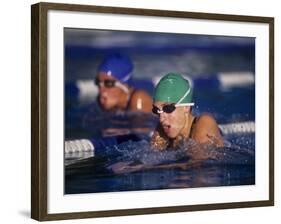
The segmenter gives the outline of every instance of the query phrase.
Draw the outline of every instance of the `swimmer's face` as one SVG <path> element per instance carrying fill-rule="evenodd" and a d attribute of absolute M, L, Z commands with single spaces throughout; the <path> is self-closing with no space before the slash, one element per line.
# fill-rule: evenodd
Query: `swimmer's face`
<path fill-rule="evenodd" d="M 159 114 L 159 116 L 160 124 L 165 134 L 170 138 L 175 138 L 180 134 L 184 127 L 186 120 L 186 114 L 188 111 L 187 107 L 176 107 L 176 109 L 171 113 L 167 113 L 163 112 Z M 155 106 L 161 110 L 163 106 L 169 104 L 167 103 L 157 101 L 155 102 L 154 103 L 154 107 Z"/>
<path fill-rule="evenodd" d="M 96 78 L 98 80 L 103 84 L 98 85 L 99 91 L 98 99 L 103 110 L 112 110 L 118 107 L 119 103 L 120 103 L 120 99 L 122 92 L 123 91 L 119 88 L 115 86 L 107 87 L 102 82 L 106 80 L 109 80 L 116 81 L 116 79 L 114 77 L 110 76 L 103 72 L 99 72 Z"/>

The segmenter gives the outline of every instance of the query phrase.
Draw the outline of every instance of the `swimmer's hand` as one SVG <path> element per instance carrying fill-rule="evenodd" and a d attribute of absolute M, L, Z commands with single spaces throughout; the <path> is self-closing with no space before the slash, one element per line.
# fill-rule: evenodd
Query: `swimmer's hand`
<path fill-rule="evenodd" d="M 185 170 L 189 169 L 193 167 L 199 167 L 200 165 L 200 161 L 198 160 L 199 161 L 193 160 L 195 161 L 184 162 L 167 164 L 157 165 L 152 165 L 144 164 L 132 165 L 135 163 L 131 161 L 125 162 L 119 162 L 112 165 L 108 167 L 110 169 L 116 174 L 132 173 L 133 172 L 143 171 L 159 169 L 178 169 Z"/>
<path fill-rule="evenodd" d="M 135 163 L 132 161 L 128 161 L 126 162 L 119 162 L 112 165 L 108 167 L 110 169 L 116 174 L 128 173 L 137 171 L 141 170 L 144 166 L 143 164 L 132 165 Z"/>

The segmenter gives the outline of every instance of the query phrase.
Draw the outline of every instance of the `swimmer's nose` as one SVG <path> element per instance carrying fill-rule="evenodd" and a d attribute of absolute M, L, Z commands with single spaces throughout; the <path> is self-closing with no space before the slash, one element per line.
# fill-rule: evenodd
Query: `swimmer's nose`
<path fill-rule="evenodd" d="M 103 86 L 99 86 L 99 91 L 101 95 L 102 95 L 107 92 L 107 89 Z"/>
<path fill-rule="evenodd" d="M 161 113 L 159 114 L 160 122 L 161 123 L 163 123 L 166 119 L 166 113 Z"/>

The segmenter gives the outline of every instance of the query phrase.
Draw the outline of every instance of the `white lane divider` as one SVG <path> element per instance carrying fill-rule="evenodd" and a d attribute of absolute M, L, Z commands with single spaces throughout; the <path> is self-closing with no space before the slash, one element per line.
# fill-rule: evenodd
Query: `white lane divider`
<path fill-rule="evenodd" d="M 95 148 L 93 144 L 90 140 L 86 139 L 79 139 L 75 140 L 65 141 L 65 153 L 70 153 L 85 152 L 94 151 Z"/>
<path fill-rule="evenodd" d="M 255 122 L 253 121 L 248 121 L 246 122 L 241 122 L 235 123 L 223 124 L 219 125 L 219 127 L 224 135 L 237 134 L 250 133 L 254 133 L 255 131 Z M 94 154 L 95 148 L 94 144 L 89 140 L 87 139 L 76 139 L 78 140 L 73 140 L 65 141 L 65 154 L 81 153 L 86 152 L 93 152 Z"/>
<path fill-rule="evenodd" d="M 247 121 L 249 122 L 240 122 L 236 123 L 224 124 L 219 125 L 219 126 L 221 130 L 224 135 L 234 134 L 243 133 L 251 133 L 255 132 L 255 122 L 251 121 Z"/>
<path fill-rule="evenodd" d="M 210 80 L 210 85 L 212 85 L 212 80 L 217 80 L 219 86 L 226 89 L 236 87 L 246 87 L 255 83 L 255 77 L 254 73 L 246 71 L 244 71 L 239 72 L 221 72 L 214 75 L 208 76 L 198 76 L 192 77 L 192 78 L 187 75 L 183 74 L 184 78 L 188 80 L 192 87 L 194 82 L 196 83 L 199 80 L 203 78 L 203 79 Z M 78 88 L 79 92 L 78 96 L 79 100 L 84 101 L 94 101 L 96 96 L 98 95 L 98 87 L 93 83 L 95 82 L 91 79 L 87 79 L 83 80 L 78 80 L 74 83 L 77 88 Z M 155 87 L 157 84 L 163 76 L 164 75 L 156 75 L 151 78 L 151 81 Z M 215 88 L 218 86 L 214 86 Z"/>
<path fill-rule="evenodd" d="M 255 83 L 255 78 L 253 73 L 251 72 L 228 72 L 224 73 L 219 73 L 217 76 L 218 79 L 221 86 L 224 88 L 242 87 L 251 85 Z"/>

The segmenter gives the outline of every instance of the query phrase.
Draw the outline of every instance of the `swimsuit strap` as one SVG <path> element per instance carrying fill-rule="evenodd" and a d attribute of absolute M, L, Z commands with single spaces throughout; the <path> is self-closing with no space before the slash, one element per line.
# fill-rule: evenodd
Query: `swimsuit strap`
<path fill-rule="evenodd" d="M 130 106 L 131 99 L 133 95 L 137 90 L 138 89 L 133 89 L 133 90 L 130 95 L 127 103 L 126 110 L 130 109 L 129 108 L 129 104 Z"/>
<path fill-rule="evenodd" d="M 196 122 L 197 122 L 198 118 L 199 117 L 195 117 L 192 122 L 189 134 L 189 138 L 191 138 L 191 135 Z"/>

